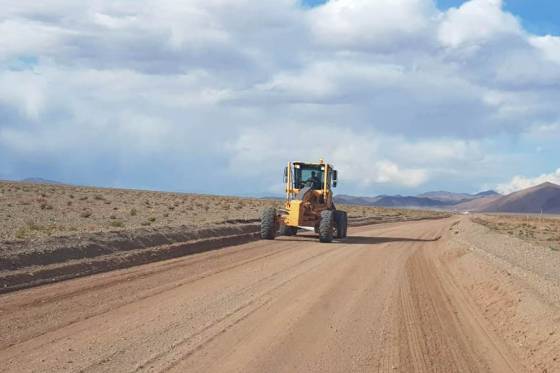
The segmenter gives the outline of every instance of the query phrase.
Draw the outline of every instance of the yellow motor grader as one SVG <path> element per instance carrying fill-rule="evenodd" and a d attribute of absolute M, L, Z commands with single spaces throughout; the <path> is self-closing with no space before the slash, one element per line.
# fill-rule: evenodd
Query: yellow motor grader
<path fill-rule="evenodd" d="M 336 187 L 338 174 L 331 165 L 321 160 L 317 163 L 290 162 L 284 171 L 284 178 L 286 197 L 284 207 L 278 209 L 271 207 L 263 210 L 261 220 L 261 238 L 272 240 L 278 235 L 284 235 L 291 236 L 296 235 L 299 229 L 314 231 L 319 235 L 320 242 L 331 242 L 333 238 L 340 239 L 345 238 L 347 234 L 347 213 L 336 209 L 333 200 L 333 193 L 331 187 Z"/>

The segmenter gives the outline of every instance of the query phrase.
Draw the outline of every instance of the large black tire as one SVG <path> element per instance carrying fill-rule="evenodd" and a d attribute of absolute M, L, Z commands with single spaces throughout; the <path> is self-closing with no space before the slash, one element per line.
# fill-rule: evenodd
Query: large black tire
<path fill-rule="evenodd" d="M 323 210 L 321 214 L 319 226 L 319 238 L 320 242 L 328 243 L 333 241 L 334 225 L 335 224 L 334 217 L 334 210 Z"/>
<path fill-rule="evenodd" d="M 343 233 L 343 238 L 345 238 L 347 237 L 348 221 L 347 212 L 343 211 L 341 211 L 342 217 L 342 221 L 343 221 L 342 225 Z"/>
<path fill-rule="evenodd" d="M 335 225 L 336 229 L 336 233 L 334 237 L 337 239 L 341 239 L 346 237 L 347 229 L 347 213 L 343 211 L 339 210 L 335 210 L 334 213 Z"/>
<path fill-rule="evenodd" d="M 334 238 L 339 239 L 343 238 L 343 228 L 342 215 L 339 210 L 334 210 L 334 225 L 335 229 Z"/>
<path fill-rule="evenodd" d="M 277 213 L 275 208 L 270 207 L 263 210 L 261 218 L 261 224 L 260 231 L 262 239 L 272 240 L 275 238 L 277 229 L 276 223 L 277 219 Z"/>
<path fill-rule="evenodd" d="M 285 236 L 295 236 L 297 233 L 298 229 L 299 228 L 285 225 L 282 224 L 280 227 L 279 234 Z"/>

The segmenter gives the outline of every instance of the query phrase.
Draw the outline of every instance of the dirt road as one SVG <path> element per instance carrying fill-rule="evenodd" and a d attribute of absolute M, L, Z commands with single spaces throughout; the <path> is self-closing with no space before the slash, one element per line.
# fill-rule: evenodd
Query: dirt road
<path fill-rule="evenodd" d="M 440 259 L 450 235 L 449 228 L 457 218 L 441 220 L 371 226 L 350 229 L 350 239 L 342 243 L 320 244 L 312 237 L 283 237 L 271 242 L 259 241 L 212 252 L 92 276 L 7 294 L 0 297 L 0 372 L 50 371 L 113 372 L 160 371 L 195 372 L 310 372 L 361 372 L 502 372 L 525 371 L 501 337 L 494 334 L 480 313 Z"/>

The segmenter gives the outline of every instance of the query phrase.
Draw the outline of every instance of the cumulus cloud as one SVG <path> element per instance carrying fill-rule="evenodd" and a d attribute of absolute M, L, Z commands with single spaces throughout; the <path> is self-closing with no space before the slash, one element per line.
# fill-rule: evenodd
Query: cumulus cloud
<path fill-rule="evenodd" d="M 432 1 L 426 0 L 380 0 L 376 1 L 362 0 L 333 0 L 309 12 L 308 16 L 313 35 L 320 44 L 337 48 L 368 49 L 393 49 L 402 47 L 402 43 L 406 43 L 408 48 L 414 45 L 410 42 L 421 40 L 428 37 L 429 29 L 434 26 L 433 18 L 438 14 Z"/>
<path fill-rule="evenodd" d="M 550 183 L 560 184 L 560 168 L 555 171 L 547 174 L 543 174 L 536 177 L 514 176 L 508 183 L 498 184 L 497 191 L 503 194 L 507 194 L 524 189 L 538 185 L 547 182 L 552 182 Z"/>
<path fill-rule="evenodd" d="M 388 186 L 401 189 L 423 187 L 431 179 L 447 179 L 462 180 L 461 177 L 469 173 L 469 170 L 453 171 L 475 164 L 483 168 L 487 161 L 480 143 L 440 139 L 408 140 L 399 136 L 368 130 L 356 131 L 348 128 L 342 129 L 335 125 L 321 124 L 290 123 L 282 126 L 273 126 L 265 128 L 246 128 L 238 139 L 227 144 L 227 149 L 232 155 L 229 164 L 231 172 L 248 178 L 259 177 L 270 187 L 270 191 L 279 190 L 281 180 L 278 173 L 270 173 L 271 164 L 282 165 L 292 160 L 306 160 L 317 161 L 322 158 L 331 162 L 340 170 L 341 187 L 350 187 L 365 194 L 369 190 L 378 190 Z"/>
<path fill-rule="evenodd" d="M 443 19 L 439 27 L 438 37 L 443 45 L 455 48 L 460 47 L 479 47 L 488 42 L 508 35 L 517 35 L 522 33 L 522 29 L 517 19 L 512 15 L 502 10 L 502 0 L 472 0 L 464 3 L 458 8 L 452 8 L 443 15 Z"/>
<path fill-rule="evenodd" d="M 0 133 L 0 177 L 42 176 L 67 181 L 222 193 L 225 182 L 233 193 L 270 192 L 279 185 L 271 171 L 292 159 L 315 160 L 322 157 L 335 163 L 346 178 L 340 187 L 343 192 L 375 193 L 449 187 L 471 189 L 512 176 L 503 166 L 514 151 L 498 145 L 504 137 L 521 139 L 542 123 L 559 123 L 560 75 L 558 36 L 533 36 L 496 0 L 472 0 L 442 13 L 431 0 L 333 0 L 314 8 L 305 8 L 296 0 L 257 1 L 253 0 L 141 0 L 132 2 L 55 0 L 45 4 L 24 0 L 6 4 L 0 17 Z M 558 131 L 549 131 L 549 137 L 558 137 Z"/>
<path fill-rule="evenodd" d="M 407 186 L 415 187 L 424 183 L 427 179 L 426 171 L 421 169 L 401 169 L 396 163 L 389 161 L 381 161 L 376 163 L 377 173 L 376 181 L 382 183 L 392 183 L 401 184 Z"/>
<path fill-rule="evenodd" d="M 560 37 L 556 36 L 547 35 L 545 36 L 534 36 L 529 38 L 529 42 L 539 50 L 547 59 L 556 63 L 560 64 Z"/>

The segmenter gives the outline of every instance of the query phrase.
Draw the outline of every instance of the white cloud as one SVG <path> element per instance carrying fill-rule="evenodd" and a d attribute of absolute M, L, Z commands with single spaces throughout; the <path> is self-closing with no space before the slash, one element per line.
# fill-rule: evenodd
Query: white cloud
<path fill-rule="evenodd" d="M 427 34 L 429 29 L 432 25 L 432 19 L 437 14 L 432 1 L 428 0 L 380 0 L 376 1 L 364 0 L 333 0 L 311 11 L 308 16 L 313 33 L 321 44 L 335 47 L 364 49 L 369 48 L 394 49 L 401 42 L 421 39 L 423 35 Z"/>
<path fill-rule="evenodd" d="M 451 8 L 444 16 L 439 29 L 438 35 L 439 39 L 443 45 L 451 47 L 478 47 L 487 42 L 508 34 L 520 34 L 522 30 L 518 20 L 510 14 L 502 11 L 502 0 L 472 0 L 466 2 L 458 8 Z"/>
<path fill-rule="evenodd" d="M 27 20 L 13 19 L 0 20 L 0 35 L 3 35 L 0 39 L 0 60 L 21 55 L 34 55 L 45 52 L 59 44 L 61 38 L 69 34 L 69 32 L 54 25 L 47 25 Z"/>
<path fill-rule="evenodd" d="M 556 36 L 547 35 L 545 36 L 534 36 L 529 38 L 529 42 L 535 47 L 540 50 L 543 55 L 549 60 L 560 64 L 560 37 Z"/>
<path fill-rule="evenodd" d="M 421 169 L 401 169 L 398 165 L 393 162 L 387 161 L 380 161 L 376 163 L 377 173 L 376 181 L 380 183 L 390 183 L 399 184 L 410 187 L 416 187 L 424 183 L 428 178 L 426 171 Z"/>
<path fill-rule="evenodd" d="M 479 143 L 474 141 L 452 140 L 437 139 L 439 140 L 430 140 L 414 143 L 401 142 L 398 146 L 403 157 L 426 163 L 439 164 L 456 162 L 469 160 L 474 162 L 483 156 L 483 152 Z"/>
<path fill-rule="evenodd" d="M 509 182 L 498 185 L 496 189 L 499 192 L 503 194 L 507 194 L 524 189 L 538 185 L 547 182 L 552 182 L 550 183 L 560 184 L 560 168 L 555 171 L 551 173 L 541 175 L 533 178 L 522 176 L 516 176 L 512 178 Z"/>
<path fill-rule="evenodd" d="M 506 136 L 523 138 L 535 124 L 559 122 L 560 78 L 556 36 L 539 37 L 524 31 L 515 17 L 503 10 L 499 1 L 471 0 L 459 8 L 440 12 L 431 0 L 333 0 L 309 11 L 296 0 L 261 1 L 251 0 L 140 0 L 132 2 L 52 0 L 47 5 L 29 0 L 5 3 L 0 19 L 0 131 L 0 174 L 17 170 L 24 177 L 35 169 L 61 170 L 75 177 L 97 174 L 110 180 L 123 178 L 132 169 L 162 183 L 161 187 L 181 189 L 176 174 L 187 163 L 197 175 L 185 185 L 203 190 L 211 179 L 217 186 L 241 174 L 256 192 L 276 184 L 270 170 L 291 159 L 315 160 L 322 157 L 335 163 L 348 182 L 340 184 L 349 191 L 410 190 L 443 182 L 469 183 L 471 189 L 487 181 L 488 175 L 504 180 L 511 176 L 501 167 L 508 155 L 498 157 L 494 145 Z M 164 176 L 155 179 L 144 164 L 154 162 Z M 80 167 L 70 168 L 68 153 Z M 247 191 L 241 181 L 232 190 Z M 546 136 L 559 138 L 558 131 L 548 131 Z"/>
<path fill-rule="evenodd" d="M 32 71 L 20 72 L 9 71 L 4 73 L 0 72 L 0 104 L 4 104 L 15 108 L 30 120 L 34 121 L 38 120 L 45 107 L 47 99 L 46 84 L 44 77 L 36 74 Z"/>
<path fill-rule="evenodd" d="M 361 190 L 376 189 L 386 184 L 407 188 L 419 187 L 429 181 L 432 176 L 426 167 L 437 163 L 436 157 L 440 157 L 439 161 L 453 162 L 464 155 L 455 153 L 449 149 L 457 144 L 440 142 L 436 150 L 431 142 L 410 143 L 403 139 L 369 131 L 365 132 L 357 132 L 347 129 L 341 129 L 332 125 L 294 123 L 282 125 L 271 125 L 261 129 L 247 128 L 236 141 L 229 143 L 227 149 L 231 155 L 230 166 L 233 172 L 248 177 L 260 176 L 265 179 L 270 178 L 269 184 L 272 185 L 277 175 L 268 175 L 271 165 L 282 165 L 291 160 L 300 160 L 317 161 L 321 158 L 333 163 L 340 171 L 341 185 Z M 405 166 L 406 163 L 411 164 L 409 157 L 417 157 L 414 166 Z M 433 151 L 430 157 L 418 152 Z M 290 136 L 295 132 L 299 136 Z M 277 191 L 281 187 L 276 185 Z"/>

